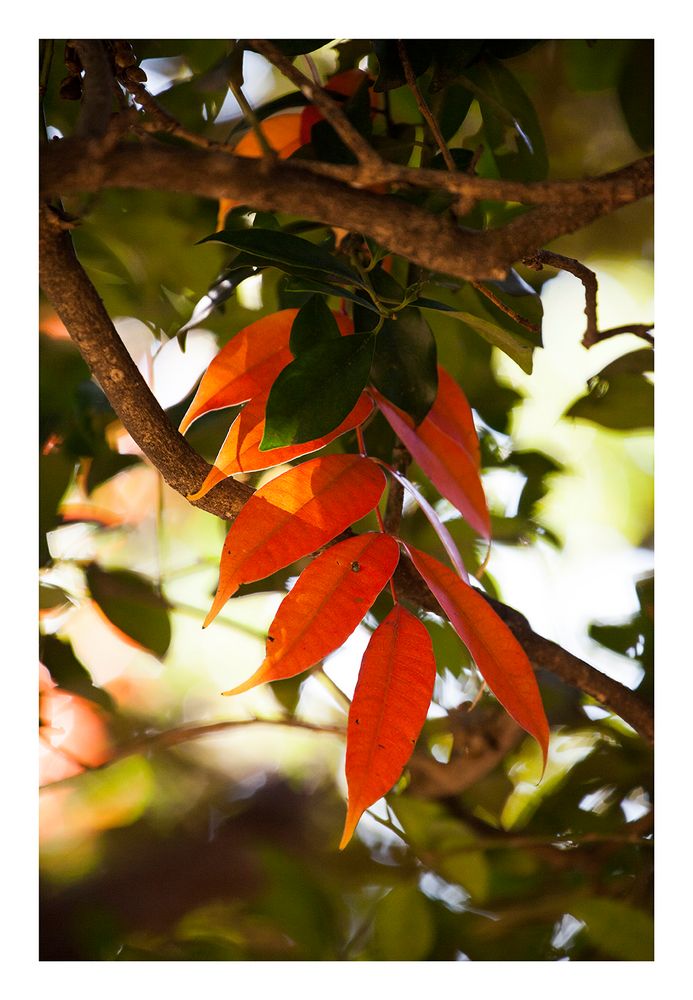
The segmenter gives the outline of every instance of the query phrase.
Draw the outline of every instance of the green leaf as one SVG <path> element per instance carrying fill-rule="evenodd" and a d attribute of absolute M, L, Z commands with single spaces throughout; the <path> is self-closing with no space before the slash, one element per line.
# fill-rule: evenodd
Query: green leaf
<path fill-rule="evenodd" d="M 341 335 L 333 314 L 323 299 L 313 295 L 300 309 L 292 325 L 289 344 L 291 352 L 295 356 L 325 341 L 338 339 Z"/>
<path fill-rule="evenodd" d="M 588 382 L 589 393 L 577 400 L 563 416 L 587 420 L 614 430 L 629 430 L 648 429 L 653 426 L 654 410 L 654 385 L 642 374 L 654 370 L 654 351 L 650 348 L 641 348 L 623 355 L 608 365 Z"/>
<path fill-rule="evenodd" d="M 396 40 L 374 40 L 373 45 L 379 66 L 379 74 L 373 88 L 377 92 L 387 91 L 404 86 L 407 82 L 400 57 L 398 45 Z M 421 76 L 430 65 L 434 54 L 434 47 L 435 43 L 431 40 L 407 40 L 405 43 L 407 55 L 411 64 L 415 77 Z"/>
<path fill-rule="evenodd" d="M 618 94 L 622 110 L 632 137 L 642 151 L 648 152 L 654 145 L 654 43 L 652 39 L 641 39 L 633 42 L 625 62 L 618 84 Z"/>
<path fill-rule="evenodd" d="M 304 351 L 279 374 L 272 387 L 267 401 L 265 430 L 260 449 L 265 450 L 318 439 L 338 427 L 354 407 L 368 379 L 376 340 L 372 334 L 358 334 L 327 340 Z"/>
<path fill-rule="evenodd" d="M 569 907 L 572 915 L 586 924 L 585 932 L 598 949 L 617 959 L 625 961 L 651 961 L 654 957 L 654 924 L 650 914 L 630 906 L 619 900 L 594 897 L 577 901 Z"/>
<path fill-rule="evenodd" d="M 522 339 L 516 334 L 511 333 L 495 323 L 466 311 L 459 311 L 442 303 L 425 298 L 418 298 L 415 304 L 420 308 L 440 310 L 451 316 L 456 318 L 472 329 L 489 343 L 501 350 L 519 365 L 521 369 L 528 374 L 532 374 L 533 364 L 533 346 Z"/>
<path fill-rule="evenodd" d="M 370 298 L 357 292 L 352 292 L 340 286 L 329 285 L 303 276 L 296 276 L 289 279 L 284 287 L 287 292 L 313 292 L 328 296 L 333 296 L 347 299 L 379 316 L 379 311 Z"/>
<path fill-rule="evenodd" d="M 92 598 L 99 606 L 111 623 L 136 642 L 160 657 L 166 653 L 171 639 L 171 629 L 168 611 L 169 606 L 165 599 L 159 594 L 150 580 L 138 574 L 124 570 L 103 570 L 93 562 L 87 567 L 86 574 L 87 582 Z"/>
<path fill-rule="evenodd" d="M 484 130 L 501 176 L 505 178 L 528 180 L 543 180 L 548 174 L 548 159 L 544 138 L 534 106 L 519 82 L 503 63 L 489 55 L 467 69 L 466 77 L 473 86 L 473 91 L 478 100 L 484 124 Z"/>
<path fill-rule="evenodd" d="M 378 903 L 375 913 L 373 928 L 373 948 L 378 959 L 386 961 L 421 961 L 427 957 L 434 941 L 435 929 L 430 904 L 420 891 L 413 885 L 396 886 Z"/>
<path fill-rule="evenodd" d="M 253 228 L 248 230 L 217 232 L 199 241 L 199 243 L 218 242 L 231 246 L 241 251 L 247 256 L 279 268 L 290 274 L 304 274 L 311 273 L 316 277 L 325 277 L 350 284 L 361 285 L 361 280 L 355 271 L 323 249 L 296 236 L 280 231 Z"/>
<path fill-rule="evenodd" d="M 315 156 L 321 161 L 342 164 L 353 164 L 357 162 L 355 155 L 345 144 L 326 120 L 321 120 L 312 126 L 310 138 Z M 361 135 L 369 138 L 372 130 L 369 88 L 369 79 L 366 76 L 351 97 L 342 104 L 342 110 L 349 121 Z"/>
<path fill-rule="evenodd" d="M 459 85 L 453 85 L 447 89 L 444 96 L 442 108 L 438 117 L 438 123 L 442 134 L 446 142 L 452 139 L 466 118 L 473 100 L 474 95 L 467 89 Z"/>
<path fill-rule="evenodd" d="M 412 416 L 416 424 L 421 423 L 434 403 L 437 392 L 437 355 L 435 339 L 430 328 L 417 309 L 407 308 L 397 314 L 397 319 L 385 320 L 377 336 L 371 377 L 374 385 L 387 399 Z"/>
<path fill-rule="evenodd" d="M 443 89 L 455 80 L 463 71 L 477 59 L 484 46 L 484 42 L 480 40 L 458 40 L 436 40 L 434 49 L 433 70 L 429 93 L 434 94 Z"/>

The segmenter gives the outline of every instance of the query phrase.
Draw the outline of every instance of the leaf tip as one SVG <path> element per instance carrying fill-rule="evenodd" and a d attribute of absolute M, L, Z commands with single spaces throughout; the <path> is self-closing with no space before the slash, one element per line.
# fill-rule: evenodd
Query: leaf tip
<path fill-rule="evenodd" d="M 359 810 L 349 805 L 344 829 L 339 845 L 339 851 L 344 850 L 351 840 L 353 836 L 354 832 L 362 814 L 363 810 Z"/>

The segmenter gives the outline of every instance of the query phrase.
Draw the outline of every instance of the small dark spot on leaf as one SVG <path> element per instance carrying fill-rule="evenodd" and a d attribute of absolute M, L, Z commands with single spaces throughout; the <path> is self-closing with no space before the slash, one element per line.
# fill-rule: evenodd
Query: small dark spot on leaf
<path fill-rule="evenodd" d="M 355 724 L 358 725 L 360 724 L 360 720 L 359 719 L 355 719 Z"/>
<path fill-rule="evenodd" d="M 269 642 L 273 642 L 275 641 L 275 637 L 268 635 L 267 637 L 267 641 Z"/>
<path fill-rule="evenodd" d="M 382 744 L 378 744 L 378 747 L 381 749 L 385 749 L 385 746 Z"/>
<path fill-rule="evenodd" d="M 360 564 L 356 561 L 355 561 L 351 563 L 351 570 L 354 572 L 359 572 L 361 567 L 360 568 Z"/>

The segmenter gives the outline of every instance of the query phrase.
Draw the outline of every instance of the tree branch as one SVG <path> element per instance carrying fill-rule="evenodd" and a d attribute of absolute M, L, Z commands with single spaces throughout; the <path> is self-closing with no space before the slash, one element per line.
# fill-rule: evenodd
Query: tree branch
<path fill-rule="evenodd" d="M 99 138 L 105 135 L 108 127 L 113 99 L 113 77 L 103 42 L 96 40 L 76 40 L 71 43 L 78 55 L 85 72 L 82 105 L 74 136 L 81 138 Z"/>
<path fill-rule="evenodd" d="M 621 206 L 652 192 L 652 172 L 646 161 L 638 161 L 616 174 L 588 182 L 593 200 L 564 205 L 548 204 L 527 213 L 498 230 L 476 231 L 460 228 L 452 218 L 432 214 L 396 198 L 350 188 L 347 184 L 311 173 L 300 161 L 287 161 L 268 166 L 263 162 L 207 150 L 175 148 L 156 143 L 143 146 L 123 144 L 98 156 L 80 140 L 68 139 L 51 142 L 41 153 L 41 186 L 44 194 L 67 194 L 113 188 L 166 191 L 212 198 L 232 198 L 260 209 L 306 215 L 322 223 L 366 234 L 391 251 L 430 269 L 466 280 L 502 279 L 515 261 L 534 252 L 547 241 L 570 232 Z M 457 174 L 462 185 L 484 197 L 495 197 L 485 191 L 483 179 Z M 452 174 L 432 170 L 436 183 Z M 494 180 L 491 189 L 501 198 L 500 189 Z"/>

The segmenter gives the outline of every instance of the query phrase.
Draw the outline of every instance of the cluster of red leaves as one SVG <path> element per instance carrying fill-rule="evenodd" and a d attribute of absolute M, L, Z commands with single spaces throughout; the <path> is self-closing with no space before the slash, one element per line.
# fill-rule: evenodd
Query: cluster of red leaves
<path fill-rule="evenodd" d="M 294 677 L 319 663 L 353 632 L 394 573 L 403 547 L 466 645 L 491 691 L 518 723 L 538 741 L 546 760 L 549 730 L 535 676 L 524 650 L 476 588 L 436 559 L 383 532 L 368 532 L 337 542 L 320 553 L 303 572 L 282 602 L 270 627 L 263 664 L 248 680 L 225 694 L 238 694 L 265 682 Z M 266 402 L 273 380 L 292 359 L 288 341 L 297 310 L 287 309 L 261 319 L 238 333 L 212 361 L 182 422 L 182 432 L 205 412 L 247 402 L 230 429 L 208 478 L 192 499 L 197 499 L 228 475 L 272 467 L 320 449 L 339 435 L 363 423 L 376 404 L 441 495 L 450 500 L 483 538 L 490 538 L 489 516 L 480 477 L 479 444 L 469 405 L 457 383 L 440 367 L 437 399 L 420 425 L 369 386 L 345 421 L 322 439 L 260 452 Z M 224 542 L 217 593 L 204 625 L 209 625 L 240 585 L 262 579 L 327 545 L 379 504 L 387 481 L 381 465 L 362 454 L 333 454 L 312 458 L 277 476 L 254 493 L 233 523 Z M 430 636 L 418 618 L 397 601 L 392 610 L 373 633 L 364 656 L 348 718 L 346 768 L 349 796 L 347 818 L 341 848 L 347 844 L 363 811 L 388 792 L 398 780 L 416 744 L 431 701 L 436 669 Z M 343 337 L 351 334 L 350 320 L 336 316 Z"/>

